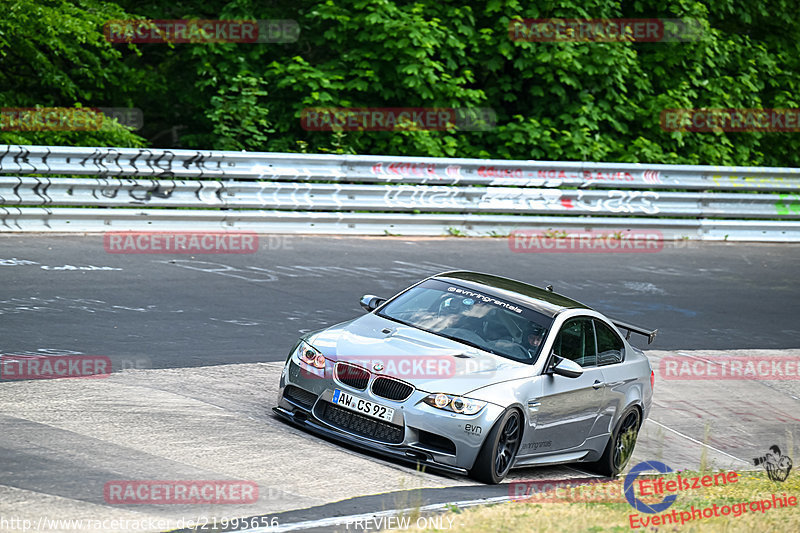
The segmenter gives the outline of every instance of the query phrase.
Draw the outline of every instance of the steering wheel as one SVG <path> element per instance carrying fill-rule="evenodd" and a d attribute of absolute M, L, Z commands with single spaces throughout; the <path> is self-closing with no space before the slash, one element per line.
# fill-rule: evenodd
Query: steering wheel
<path fill-rule="evenodd" d="M 521 340 L 521 334 L 516 336 L 507 323 L 500 318 L 500 312 L 496 309 L 492 309 L 485 317 L 483 325 L 483 336 L 486 338 L 490 338 L 489 325 L 495 326 L 500 325 L 504 328 L 509 338 L 504 340 L 513 339 L 516 343 Z M 499 340 L 504 338 L 501 333 Z M 496 337 L 496 335 L 492 335 L 492 337 Z"/>
<path fill-rule="evenodd" d="M 441 301 L 438 307 L 437 315 L 440 319 L 442 316 L 455 315 L 460 314 L 460 310 L 462 309 L 462 304 L 456 297 L 452 296 Z"/>

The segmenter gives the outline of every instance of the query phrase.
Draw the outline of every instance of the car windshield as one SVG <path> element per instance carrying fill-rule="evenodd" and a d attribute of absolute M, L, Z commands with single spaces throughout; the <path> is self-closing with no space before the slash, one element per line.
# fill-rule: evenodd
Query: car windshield
<path fill-rule="evenodd" d="M 437 280 L 429 280 L 406 291 L 381 309 L 377 315 L 411 326 L 517 361 L 531 364 L 536 361 L 547 332 L 553 321 L 546 316 L 488 293 L 465 288 L 451 283 Z"/>

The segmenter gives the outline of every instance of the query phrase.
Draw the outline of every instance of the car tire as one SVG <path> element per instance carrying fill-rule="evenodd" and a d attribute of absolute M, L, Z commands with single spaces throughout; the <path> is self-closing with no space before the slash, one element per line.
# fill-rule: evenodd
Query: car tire
<path fill-rule="evenodd" d="M 598 461 L 588 464 L 589 468 L 601 475 L 613 478 L 617 477 L 625 468 L 633 452 L 641 423 L 641 416 L 639 410 L 634 407 L 629 409 L 621 416 L 617 425 L 610 437 L 602 456 Z"/>
<path fill-rule="evenodd" d="M 470 472 L 470 476 L 479 481 L 489 484 L 496 484 L 501 482 L 507 474 L 513 464 L 520 446 L 523 420 L 519 411 L 515 409 L 508 409 L 500 419 L 495 424 L 485 440 L 477 457 L 473 468 Z"/>

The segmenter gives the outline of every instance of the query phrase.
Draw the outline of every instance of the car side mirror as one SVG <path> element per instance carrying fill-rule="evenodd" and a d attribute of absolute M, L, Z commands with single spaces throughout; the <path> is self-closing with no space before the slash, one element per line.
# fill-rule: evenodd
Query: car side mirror
<path fill-rule="evenodd" d="M 583 372 L 583 368 L 577 363 L 571 360 L 565 358 L 561 358 L 552 368 L 553 373 L 570 378 L 576 378 L 581 376 Z"/>
<path fill-rule="evenodd" d="M 363 309 L 369 312 L 372 312 L 385 302 L 387 300 L 374 295 L 363 295 L 360 301 L 360 304 Z"/>

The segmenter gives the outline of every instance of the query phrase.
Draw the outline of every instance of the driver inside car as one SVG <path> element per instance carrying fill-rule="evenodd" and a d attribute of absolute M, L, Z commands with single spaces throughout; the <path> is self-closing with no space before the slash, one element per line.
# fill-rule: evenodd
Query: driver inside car
<path fill-rule="evenodd" d="M 530 326 L 527 330 L 523 337 L 523 343 L 526 349 L 534 356 L 538 351 L 540 346 L 544 339 L 544 331 L 542 328 L 535 326 Z"/>
<path fill-rule="evenodd" d="M 463 302 L 466 299 L 454 297 L 448 297 L 439 304 L 438 315 L 441 325 L 440 327 L 449 328 L 459 327 L 465 311 L 469 307 Z M 466 298 L 470 303 L 472 301 Z"/>

